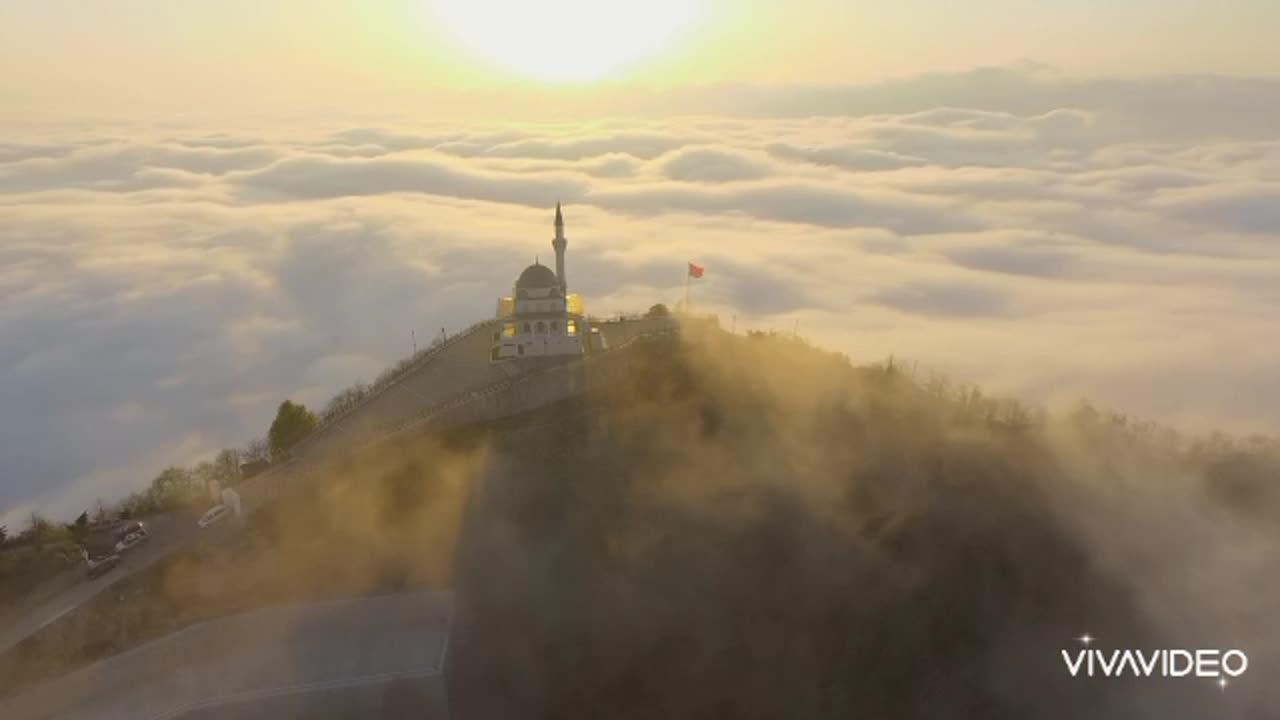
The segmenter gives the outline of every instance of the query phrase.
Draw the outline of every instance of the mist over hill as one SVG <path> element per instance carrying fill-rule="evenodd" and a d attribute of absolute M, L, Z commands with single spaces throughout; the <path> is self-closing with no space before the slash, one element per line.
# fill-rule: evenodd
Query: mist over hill
<path fill-rule="evenodd" d="M 16 691 L 199 621 L 264 605 L 450 587 L 457 598 L 448 675 L 451 710 L 461 718 L 851 718 L 1270 718 L 1280 699 L 1269 679 L 1280 666 L 1280 633 L 1271 616 L 1279 603 L 1280 444 L 1264 438 L 1192 437 L 1087 406 L 1060 417 L 889 364 L 862 368 L 790 336 L 732 334 L 688 324 L 680 335 L 639 342 L 605 357 L 623 372 L 586 374 L 587 392 L 529 413 L 400 439 L 337 456 L 287 497 L 252 514 L 244 529 L 207 542 L 122 582 L 90 604 L 24 641 L 0 662 L 0 691 Z M 1087 632 L 1100 649 L 1238 648 L 1248 654 L 1249 670 L 1223 691 L 1208 678 L 1071 678 L 1061 658 Z"/>
<path fill-rule="evenodd" d="M 1061 419 L 887 367 L 855 369 L 843 358 L 781 336 L 734 337 L 718 332 L 638 349 L 628 381 L 539 412 L 491 438 L 489 467 L 474 486 L 454 569 L 460 608 L 455 630 L 450 695 L 460 718 L 660 717 L 1129 718 L 1269 717 L 1280 700 L 1266 680 L 1276 668 L 1280 636 L 1266 614 L 1280 602 L 1277 580 L 1278 450 L 1272 442 L 1197 441 L 1086 407 Z M 1060 656 L 1087 632 L 1104 648 L 1240 648 L 1249 654 L 1250 669 L 1224 692 L 1207 679 L 1071 678 Z"/>

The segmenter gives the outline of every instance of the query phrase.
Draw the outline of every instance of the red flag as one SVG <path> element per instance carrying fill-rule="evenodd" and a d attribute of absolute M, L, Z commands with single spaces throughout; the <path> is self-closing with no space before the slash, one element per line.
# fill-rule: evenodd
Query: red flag
<path fill-rule="evenodd" d="M 688 265 L 688 276 L 694 278 L 700 278 L 704 275 L 705 267 L 689 262 Z"/>

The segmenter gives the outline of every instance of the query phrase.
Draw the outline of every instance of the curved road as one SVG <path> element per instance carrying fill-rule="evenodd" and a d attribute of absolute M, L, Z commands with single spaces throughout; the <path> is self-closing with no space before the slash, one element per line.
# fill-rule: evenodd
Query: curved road
<path fill-rule="evenodd" d="M 84 578 L 82 568 L 74 571 L 80 575 L 72 585 L 39 602 L 35 607 L 20 613 L 12 622 L 0 629 L 0 653 L 7 652 L 24 639 L 66 614 L 125 576 L 146 568 L 175 551 L 185 546 L 199 534 L 195 518 L 184 512 L 144 519 L 152 537 L 149 541 L 122 555 L 120 565 L 100 577 L 90 580 Z"/>
<path fill-rule="evenodd" d="M 8 720 L 115 720 L 166 720 L 170 718 L 295 717 L 322 718 L 399 716 L 398 708 L 412 708 L 418 717 L 447 717 L 447 701 L 443 674 L 448 645 L 452 598 L 446 593 L 415 592 L 256 610 L 195 625 L 94 664 L 0 702 L 0 716 Z"/>
<path fill-rule="evenodd" d="M 492 366 L 487 363 L 449 362 L 455 348 L 465 359 L 479 355 L 471 345 L 489 342 L 484 331 L 488 323 L 479 323 L 431 356 L 368 402 L 362 404 L 323 434 L 343 434 L 343 428 L 360 428 L 369 422 L 363 415 L 404 421 L 419 417 L 424 405 L 446 407 L 448 399 L 461 400 L 474 399 L 475 393 L 459 392 L 453 381 L 465 376 L 473 387 L 504 389 L 515 380 L 504 365 Z M 7 652 L 24 639 L 63 616 L 125 576 L 146 568 L 168 555 L 181 549 L 200 536 L 194 517 L 176 514 L 147 520 L 153 535 L 151 541 L 123 556 L 119 566 L 97 579 L 79 582 L 30 609 L 16 613 L 20 618 L 0 629 L 0 653 Z M 323 461 L 325 453 L 319 452 L 300 462 L 286 463 L 246 482 L 238 488 L 246 513 L 287 491 L 292 482 L 307 477 L 310 466 Z M 603 324 L 602 328 L 612 347 L 619 348 L 644 335 L 669 333 L 675 329 L 668 318 L 647 318 L 642 320 Z M 393 409 L 380 407 L 380 401 L 401 394 L 401 405 Z M 430 398 L 415 390 L 415 384 L 424 384 L 433 390 Z M 386 437 L 369 438 L 376 443 Z"/>

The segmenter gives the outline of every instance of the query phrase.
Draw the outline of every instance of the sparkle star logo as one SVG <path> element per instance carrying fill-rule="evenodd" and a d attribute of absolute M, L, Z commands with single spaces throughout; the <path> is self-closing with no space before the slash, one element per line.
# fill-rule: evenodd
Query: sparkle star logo
<path fill-rule="evenodd" d="M 1115 649 L 1107 651 L 1093 646 L 1098 639 L 1086 632 L 1074 639 L 1080 647 L 1074 650 L 1061 649 L 1061 655 L 1067 671 L 1072 677 L 1103 678 L 1131 677 L 1196 678 L 1214 678 L 1220 691 L 1225 692 L 1230 679 L 1238 678 L 1246 672 L 1249 662 L 1247 654 L 1240 649 L 1159 649 L 1153 650 L 1131 649 Z"/>

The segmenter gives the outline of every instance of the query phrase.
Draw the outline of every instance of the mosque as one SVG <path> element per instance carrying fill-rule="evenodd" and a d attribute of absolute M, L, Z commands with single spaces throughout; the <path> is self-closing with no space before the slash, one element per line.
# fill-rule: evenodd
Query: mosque
<path fill-rule="evenodd" d="M 579 356 L 608 349 L 599 328 L 592 327 L 585 316 L 581 296 L 568 293 L 565 269 L 565 253 L 567 245 L 561 208 L 557 202 L 554 225 L 556 233 L 552 243 L 556 258 L 554 270 L 537 262 L 527 267 L 517 278 L 510 297 L 499 297 L 497 305 L 497 318 L 501 323 L 500 329 L 494 332 L 489 360 L 496 362 L 538 357 Z"/>

